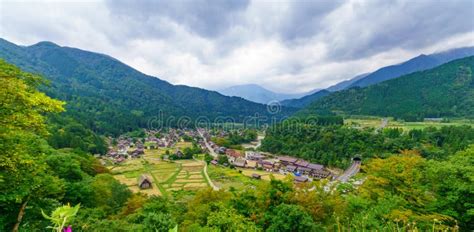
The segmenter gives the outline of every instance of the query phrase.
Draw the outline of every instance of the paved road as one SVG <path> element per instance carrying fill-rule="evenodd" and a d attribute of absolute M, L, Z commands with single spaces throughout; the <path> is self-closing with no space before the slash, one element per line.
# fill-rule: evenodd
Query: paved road
<path fill-rule="evenodd" d="M 350 178 L 358 173 L 360 169 L 361 163 L 360 161 L 353 161 L 352 165 L 347 169 L 345 171 L 342 175 L 337 178 L 340 182 L 347 182 Z"/>
<path fill-rule="evenodd" d="M 207 140 L 204 136 L 201 130 L 204 130 L 202 129 L 197 129 L 197 130 L 199 134 L 203 139 L 206 147 L 207 147 L 208 150 L 210 155 L 211 155 L 215 158 L 219 157 L 218 156 L 214 151 L 210 145 L 209 145 Z"/>

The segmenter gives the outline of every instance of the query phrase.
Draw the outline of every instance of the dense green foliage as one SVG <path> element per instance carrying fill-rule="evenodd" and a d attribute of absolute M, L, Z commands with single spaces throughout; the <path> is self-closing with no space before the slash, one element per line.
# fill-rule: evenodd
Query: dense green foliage
<path fill-rule="evenodd" d="M 474 56 L 453 61 L 429 70 L 414 73 L 364 88 L 355 88 L 337 92 L 314 102 L 311 105 L 299 112 L 300 115 L 310 115 L 324 111 L 340 112 L 345 114 L 391 116 L 401 118 L 412 121 L 430 117 L 474 117 L 474 80 L 473 76 L 474 64 Z"/>
<path fill-rule="evenodd" d="M 246 130 L 234 131 L 230 131 L 228 135 L 224 137 L 214 137 L 213 136 L 212 141 L 216 143 L 217 145 L 222 146 L 229 148 L 241 149 L 240 144 L 244 143 L 248 143 L 253 141 L 257 139 L 257 131 L 254 129 L 244 129 Z"/>
<path fill-rule="evenodd" d="M 451 127 L 443 127 L 439 129 L 432 127 L 421 130 L 413 130 L 405 133 L 400 129 L 385 129 L 378 133 L 372 129 L 357 129 L 344 126 L 321 126 L 310 124 L 296 123 L 293 121 L 289 121 L 270 127 L 267 131 L 266 136 L 261 145 L 262 150 L 278 154 L 294 155 L 309 160 L 326 165 L 341 167 L 346 167 L 351 162 L 351 158 L 358 156 L 365 158 L 370 158 L 375 156 L 382 157 L 386 157 L 405 149 L 416 149 L 420 151 L 424 157 L 441 159 L 457 151 L 464 149 L 470 144 L 474 144 L 474 128 L 467 126 Z"/>
<path fill-rule="evenodd" d="M 298 99 L 290 99 L 282 101 L 281 104 L 284 106 L 294 107 L 298 108 L 302 108 L 307 106 L 313 102 L 317 100 L 330 94 L 331 92 L 327 90 L 321 90 L 314 93 L 303 97 Z"/>
<path fill-rule="evenodd" d="M 190 117 L 186 119 L 196 119 L 201 116 L 211 121 L 229 121 L 241 122 L 248 117 L 256 116 L 254 115 L 280 117 L 290 113 L 283 109 L 283 113 L 276 115 L 268 114 L 266 105 L 254 103 L 237 97 L 227 97 L 213 91 L 178 85 L 172 85 L 155 77 L 145 75 L 109 56 L 66 47 L 61 47 L 49 42 L 43 42 L 32 46 L 24 47 L 16 45 L 0 39 L 0 57 L 11 63 L 16 65 L 27 71 L 41 74 L 51 81 L 51 86 L 42 89 L 51 96 L 68 102 L 65 114 L 84 124 L 88 128 L 101 134 L 112 134 L 117 135 L 140 128 L 182 125 L 183 121 L 178 121 L 180 117 Z"/>
<path fill-rule="evenodd" d="M 237 191 L 215 191 L 209 188 L 190 195 L 174 195 L 170 198 L 152 197 L 132 193 L 127 187 L 116 180 L 88 151 L 96 149 L 93 141 L 94 135 L 68 119 L 50 117 L 49 126 L 45 115 L 62 112 L 64 103 L 49 97 L 36 89 L 42 80 L 37 76 L 24 72 L 0 60 L 0 152 L 0 231 L 44 231 L 50 225 L 59 232 L 65 224 L 58 221 L 62 219 L 72 226 L 73 231 L 167 231 L 174 228 L 183 231 L 456 231 L 472 231 L 474 223 L 473 203 L 474 195 L 474 146 L 467 146 L 473 143 L 474 133 L 471 127 L 445 127 L 440 129 L 430 128 L 403 133 L 397 129 L 388 129 L 378 133 L 372 130 L 357 130 L 338 125 L 322 126 L 311 124 L 299 124 L 293 129 L 269 129 L 267 136 L 270 140 L 286 139 L 290 142 L 321 140 L 330 151 L 345 151 L 347 145 L 347 151 L 362 151 L 366 145 L 375 153 L 380 149 L 399 154 L 363 161 L 364 182 L 359 186 L 328 184 L 326 180 L 296 185 L 290 180 L 255 181 L 254 186 Z M 48 131 L 55 128 L 73 141 L 51 139 L 51 143 L 57 142 L 56 147 L 74 147 L 57 149 L 48 144 Z M 87 147 L 75 142 L 73 137 L 86 135 L 85 139 L 92 139 Z M 256 137 L 252 132 L 243 138 Z M 68 207 L 68 202 L 76 208 Z"/>

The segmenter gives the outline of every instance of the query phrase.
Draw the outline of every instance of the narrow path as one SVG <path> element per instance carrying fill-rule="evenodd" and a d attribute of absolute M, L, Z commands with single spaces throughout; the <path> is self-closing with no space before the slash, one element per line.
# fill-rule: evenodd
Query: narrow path
<path fill-rule="evenodd" d="M 216 186 L 212 181 L 209 176 L 207 172 L 207 166 L 208 166 L 206 162 L 201 160 L 199 160 L 195 158 L 192 158 L 195 160 L 199 162 L 202 162 L 204 165 L 203 172 L 204 176 L 206 179 L 206 180 L 210 186 L 211 188 L 212 186 L 213 190 L 218 191 L 219 189 L 220 188 Z"/>

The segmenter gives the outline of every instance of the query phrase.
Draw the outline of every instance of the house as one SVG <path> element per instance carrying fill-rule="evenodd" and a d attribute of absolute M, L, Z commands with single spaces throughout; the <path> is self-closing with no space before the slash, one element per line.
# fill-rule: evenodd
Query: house
<path fill-rule="evenodd" d="M 261 161 L 260 162 L 260 166 L 266 171 L 272 171 L 274 170 L 274 166 L 275 162 L 272 160 L 263 160 Z"/>
<path fill-rule="evenodd" d="M 281 164 L 286 166 L 287 165 L 294 165 L 298 159 L 293 157 L 286 156 L 285 156 L 278 157 L 279 160 Z"/>
<path fill-rule="evenodd" d="M 151 180 L 148 176 L 144 175 L 141 175 L 138 181 L 138 185 L 140 189 L 147 189 L 152 188 L 152 184 Z"/>
<path fill-rule="evenodd" d="M 184 153 L 182 151 L 178 150 L 176 150 L 175 153 L 176 157 L 181 158 L 185 157 L 184 156 Z"/>
<path fill-rule="evenodd" d="M 304 175 L 307 175 L 311 173 L 311 169 L 306 167 L 297 167 L 297 172 Z"/>
<path fill-rule="evenodd" d="M 225 152 L 228 158 L 229 162 L 233 163 L 237 158 L 241 158 L 242 156 L 242 154 L 239 154 L 241 153 L 237 151 L 232 149 L 227 149 Z"/>
<path fill-rule="evenodd" d="M 294 181 L 300 183 L 308 182 L 308 178 L 303 176 L 295 176 Z"/>
<path fill-rule="evenodd" d="M 323 170 L 313 170 L 310 174 L 312 177 L 321 179 L 329 177 L 331 173 L 329 171 Z"/>
<path fill-rule="evenodd" d="M 297 170 L 297 167 L 293 165 L 287 165 L 286 167 L 286 171 L 289 172 L 293 173 L 294 172 Z"/>
<path fill-rule="evenodd" d="M 257 168 L 258 165 L 257 162 L 258 161 L 250 160 L 245 161 L 247 162 L 246 167 L 249 168 L 253 168 L 253 169 Z"/>
<path fill-rule="evenodd" d="M 307 167 L 309 164 L 310 163 L 304 160 L 301 159 L 295 162 L 295 166 L 300 167 Z"/>
<path fill-rule="evenodd" d="M 310 165 L 309 163 L 306 167 L 311 169 L 312 170 L 323 170 L 324 168 L 324 166 L 323 165 L 310 163 Z"/>
<path fill-rule="evenodd" d="M 258 152 L 250 151 L 246 151 L 245 154 L 245 158 L 248 160 L 257 160 L 255 161 L 261 160 L 265 158 L 265 156 Z"/>
<path fill-rule="evenodd" d="M 118 144 L 118 149 L 117 154 L 120 155 L 124 156 L 127 155 L 127 149 L 128 149 L 125 145 L 121 144 L 119 146 Z"/>
<path fill-rule="evenodd" d="M 132 152 L 131 151 L 131 156 L 134 157 L 138 157 L 144 154 L 144 150 L 139 148 L 137 148 L 137 149 Z"/>
<path fill-rule="evenodd" d="M 234 166 L 237 167 L 244 168 L 246 164 L 246 160 L 241 157 L 238 157 L 238 159 L 237 157 L 233 163 Z"/>
<path fill-rule="evenodd" d="M 261 175 L 254 173 L 252 174 L 252 178 L 257 179 L 261 179 Z"/>
<path fill-rule="evenodd" d="M 330 174 L 330 172 L 326 170 L 325 170 L 323 165 L 310 163 L 307 167 L 308 168 L 312 170 L 309 173 L 309 175 L 315 178 L 325 178 L 329 176 Z"/>

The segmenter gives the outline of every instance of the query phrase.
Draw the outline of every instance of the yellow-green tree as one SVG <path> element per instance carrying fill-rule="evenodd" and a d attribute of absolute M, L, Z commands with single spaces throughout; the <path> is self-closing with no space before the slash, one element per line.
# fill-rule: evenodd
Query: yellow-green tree
<path fill-rule="evenodd" d="M 46 134 L 45 114 L 63 111 L 63 102 L 51 98 L 36 89 L 43 82 L 39 76 L 21 71 L 19 68 L 0 60 L 0 152 L 0 207 L 6 212 L 0 220 L 5 220 L 3 224 L 12 224 L 12 230 L 17 232 L 29 201 L 42 197 L 57 196 L 62 194 L 62 182 L 57 178 L 48 174 L 47 166 L 43 160 L 44 155 L 48 152 L 49 147 L 43 138 Z M 11 223 L 12 218 L 8 218 L 8 212 L 16 216 L 13 223 Z"/>

